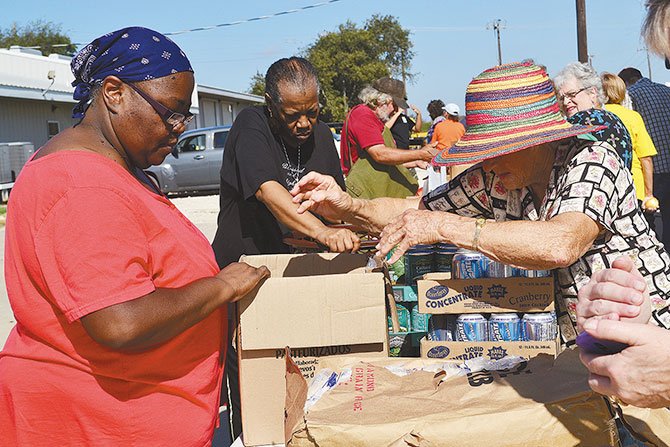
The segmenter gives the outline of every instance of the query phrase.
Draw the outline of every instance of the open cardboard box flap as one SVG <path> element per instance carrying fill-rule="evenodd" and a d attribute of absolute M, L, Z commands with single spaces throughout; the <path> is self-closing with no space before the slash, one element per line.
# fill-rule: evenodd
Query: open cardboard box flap
<path fill-rule="evenodd" d="M 298 277 L 356 273 L 365 273 L 369 256 L 361 254 L 315 253 L 317 254 L 290 254 L 268 255 L 245 255 L 240 258 L 240 262 L 244 262 L 252 266 L 257 267 L 264 265 L 270 270 L 273 278 L 280 277 Z"/>
<path fill-rule="evenodd" d="M 247 350 L 282 348 L 286 346 L 298 347 L 317 346 L 355 345 L 380 342 L 380 334 L 385 326 L 385 310 L 380 301 L 385 293 L 382 273 L 365 273 L 366 256 L 360 255 L 311 254 L 307 255 L 245 256 L 242 261 L 255 265 L 267 265 L 273 276 L 239 302 L 240 320 L 240 338 L 242 349 Z M 317 276 L 301 276 L 310 271 Z"/>
<path fill-rule="evenodd" d="M 370 273 L 356 278 L 356 281 L 349 281 L 341 275 L 332 275 L 315 278 L 269 278 L 260 290 L 241 303 L 240 332 L 240 341 L 244 350 L 279 348 L 286 346 L 296 347 L 341 345 L 375 343 L 380 341 L 380 328 L 385 326 L 385 309 L 380 304 L 380 297 L 384 297 L 384 285 L 381 273 Z M 289 296 L 290 304 L 286 302 Z"/>

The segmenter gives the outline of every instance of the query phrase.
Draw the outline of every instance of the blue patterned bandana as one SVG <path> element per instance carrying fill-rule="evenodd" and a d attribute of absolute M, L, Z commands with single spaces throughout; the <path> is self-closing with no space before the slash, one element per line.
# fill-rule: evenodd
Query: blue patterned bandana
<path fill-rule="evenodd" d="M 143 27 L 129 27 L 99 37 L 79 51 L 71 61 L 71 69 L 75 77 L 72 85 L 75 89 L 72 97 L 80 102 L 73 109 L 73 118 L 83 118 L 90 98 L 92 86 L 101 84 L 106 77 L 112 75 L 126 82 L 144 81 L 163 77 L 175 73 L 188 71 L 193 72 L 191 65 L 185 54 L 172 40 L 158 32 Z"/>
<path fill-rule="evenodd" d="M 627 129 L 623 123 L 615 114 L 603 109 L 590 109 L 578 112 L 566 120 L 572 124 L 598 126 L 608 126 L 590 134 L 598 141 L 608 142 L 616 151 L 623 160 L 626 167 L 630 170 L 632 162 L 632 142 L 631 137 Z M 585 139 L 583 135 L 576 138 Z"/>

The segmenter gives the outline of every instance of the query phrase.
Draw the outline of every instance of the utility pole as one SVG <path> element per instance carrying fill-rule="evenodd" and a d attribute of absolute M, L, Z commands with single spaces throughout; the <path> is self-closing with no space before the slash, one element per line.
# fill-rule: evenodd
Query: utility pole
<path fill-rule="evenodd" d="M 586 15 L 585 0 L 576 0 L 577 31 L 578 57 L 579 62 L 588 63 L 587 29 L 586 24 Z"/>
<path fill-rule="evenodd" d="M 645 52 L 646 56 L 647 65 L 648 71 L 648 79 L 652 81 L 652 71 L 650 58 L 648 48 L 644 47 L 642 48 L 637 49 L 638 52 L 643 51 Z"/>
<path fill-rule="evenodd" d="M 496 19 L 495 21 L 488 24 L 486 29 L 493 29 L 496 34 L 497 39 L 498 59 L 498 65 L 502 65 L 501 39 L 500 38 L 500 30 L 505 28 L 505 23 L 502 22 L 501 19 Z"/>

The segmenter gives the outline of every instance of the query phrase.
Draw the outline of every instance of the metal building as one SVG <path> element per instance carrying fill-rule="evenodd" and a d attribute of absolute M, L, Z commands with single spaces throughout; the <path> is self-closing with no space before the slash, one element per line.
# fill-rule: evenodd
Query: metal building
<path fill-rule="evenodd" d="M 73 125 L 77 121 L 71 118 L 71 111 L 76 102 L 72 98 L 73 88 L 70 83 L 75 79 L 70 70 L 70 57 L 53 54 L 45 57 L 38 50 L 24 49 L 13 47 L 9 49 L 0 49 L 0 142 L 24 141 L 33 143 L 35 148 L 39 148 L 50 138 L 62 130 Z M 239 112 L 246 106 L 263 103 L 263 97 L 217 88 L 197 85 L 193 95 L 191 111 L 196 116 L 189 128 L 231 124 Z"/>

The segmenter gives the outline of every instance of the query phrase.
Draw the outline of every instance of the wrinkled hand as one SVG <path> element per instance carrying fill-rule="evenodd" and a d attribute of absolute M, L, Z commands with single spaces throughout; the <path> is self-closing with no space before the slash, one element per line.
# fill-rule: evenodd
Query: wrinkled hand
<path fill-rule="evenodd" d="M 293 202 L 300 204 L 297 210 L 299 215 L 309 210 L 326 218 L 332 221 L 342 221 L 351 209 L 354 200 L 345 192 L 344 192 L 333 178 L 316 172 L 310 172 L 301 179 L 290 192 L 293 196 Z"/>
<path fill-rule="evenodd" d="M 330 252 L 335 252 L 339 253 L 346 252 L 353 252 L 358 250 L 360 246 L 360 238 L 354 233 L 347 229 L 326 228 L 316 236 L 316 240 L 323 245 L 327 246 Z"/>
<path fill-rule="evenodd" d="M 266 278 L 270 277 L 270 272 L 267 267 L 263 266 L 256 268 L 242 262 L 238 262 L 230 264 L 214 276 L 219 280 L 225 282 L 232 291 L 232 299 L 228 302 L 233 302 L 237 301 L 253 290 L 258 284 Z"/>
<path fill-rule="evenodd" d="M 620 320 L 638 323 L 647 323 L 651 316 L 651 306 L 649 296 L 645 281 L 629 257 L 621 256 L 614 261 L 611 268 L 602 270 L 594 273 L 589 282 L 581 288 L 578 294 L 578 303 L 576 308 L 577 326 L 580 333 L 585 322 L 590 318 L 601 319 Z"/>
<path fill-rule="evenodd" d="M 620 321 L 592 319 L 585 323 L 586 332 L 597 338 L 625 343 L 630 346 L 619 353 L 610 355 L 599 355 L 580 352 L 581 360 L 590 372 L 589 384 L 592 389 L 600 394 L 615 396 L 625 403 L 641 407 L 658 408 L 670 406 L 670 331 L 648 324 L 640 324 Z"/>
<path fill-rule="evenodd" d="M 447 242 L 441 234 L 439 230 L 449 218 L 449 214 L 444 212 L 423 210 L 407 210 L 397 217 L 385 227 L 380 235 L 380 241 L 376 247 L 379 251 L 381 256 L 384 257 L 394 248 L 393 254 L 389 262 L 391 264 L 399 260 L 406 251 L 412 246 L 419 244 L 431 244 L 439 242 Z"/>

